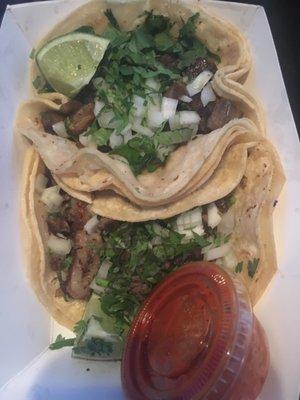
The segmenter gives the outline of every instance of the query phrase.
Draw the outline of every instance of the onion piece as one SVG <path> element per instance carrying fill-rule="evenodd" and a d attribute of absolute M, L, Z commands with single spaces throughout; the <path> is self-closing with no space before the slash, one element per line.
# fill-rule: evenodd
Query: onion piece
<path fill-rule="evenodd" d="M 186 127 L 192 124 L 199 124 L 201 118 L 200 117 L 198 113 L 194 111 L 180 111 L 179 114 L 179 118 L 180 124 L 182 127 Z"/>
<path fill-rule="evenodd" d="M 139 118 L 144 116 L 146 111 L 145 100 L 145 99 L 137 95 L 134 95 L 133 98 L 133 116 Z"/>
<path fill-rule="evenodd" d="M 146 79 L 145 83 L 146 87 L 148 87 L 152 89 L 154 89 L 152 90 L 158 92 L 160 88 L 160 84 L 159 81 L 156 80 L 152 78 L 147 78 L 149 79 Z"/>
<path fill-rule="evenodd" d="M 116 125 L 115 116 L 112 110 L 109 110 L 106 109 L 102 110 L 97 118 L 100 127 L 114 129 L 116 128 Z"/>
<path fill-rule="evenodd" d="M 60 121 L 52 125 L 52 128 L 55 133 L 59 136 L 64 138 L 68 138 L 69 136 L 66 129 L 64 121 Z"/>
<path fill-rule="evenodd" d="M 97 118 L 99 115 L 99 114 L 104 107 L 105 106 L 104 102 L 101 101 L 96 99 L 95 101 L 94 110 L 94 114 Z"/>
<path fill-rule="evenodd" d="M 211 83 L 207 83 L 204 87 L 201 92 L 201 101 L 204 107 L 206 107 L 207 104 L 216 100 L 216 96 L 212 88 L 212 87 Z"/>
<path fill-rule="evenodd" d="M 123 136 L 124 142 L 125 144 L 134 137 L 131 130 L 128 130 Z"/>
<path fill-rule="evenodd" d="M 164 118 L 167 119 L 174 117 L 175 115 L 178 104 L 178 100 L 176 99 L 165 97 L 163 97 L 162 100 L 161 111 Z"/>
<path fill-rule="evenodd" d="M 210 205 L 209 203 L 207 210 L 208 224 L 211 228 L 215 228 L 220 222 L 222 218 L 219 213 L 217 206 L 216 207 L 215 203 L 211 203 Z"/>
<path fill-rule="evenodd" d="M 187 230 L 191 230 L 197 227 L 203 227 L 202 218 L 202 211 L 201 207 L 197 207 L 197 208 L 188 211 L 179 215 L 176 220 L 175 225 L 175 230 L 182 231 Z"/>
<path fill-rule="evenodd" d="M 90 287 L 95 293 L 100 294 L 104 291 L 104 288 L 96 284 L 97 279 L 106 279 L 108 274 L 109 268 L 110 268 L 112 264 L 109 260 L 105 259 L 101 264 L 99 269 L 95 277 L 90 285 Z"/>
<path fill-rule="evenodd" d="M 189 83 L 187 84 L 186 88 L 188 92 L 190 97 L 191 97 L 199 93 L 207 83 L 213 76 L 213 73 L 210 71 L 207 70 L 203 71 L 193 80 Z"/>
<path fill-rule="evenodd" d="M 45 175 L 42 174 L 38 174 L 36 179 L 35 186 L 35 190 L 39 193 L 41 194 L 45 189 L 47 185 L 48 179 Z"/>
<path fill-rule="evenodd" d="M 231 244 L 230 243 L 226 243 L 218 247 L 212 248 L 207 247 L 202 249 L 202 253 L 204 254 L 204 259 L 205 261 L 209 261 L 216 260 L 216 259 L 224 257 L 230 252 L 231 248 Z"/>
<path fill-rule="evenodd" d="M 135 132 L 141 135 L 151 137 L 156 133 L 149 128 L 141 125 L 135 124 L 133 124 L 132 129 Z"/>
<path fill-rule="evenodd" d="M 181 128 L 180 120 L 180 116 L 179 113 L 176 113 L 174 116 L 169 119 L 169 125 L 171 130 L 175 130 Z"/>
<path fill-rule="evenodd" d="M 109 143 L 111 148 L 113 149 L 123 144 L 123 136 L 121 134 L 117 134 L 116 131 L 113 131 L 109 139 Z"/>
<path fill-rule="evenodd" d="M 47 244 L 47 245 L 51 252 L 57 255 L 65 256 L 66 255 L 70 253 L 72 247 L 70 239 L 60 238 L 52 234 L 51 233 L 48 239 Z"/>
<path fill-rule="evenodd" d="M 155 110 L 152 111 L 148 110 L 148 123 L 150 128 L 156 128 L 160 127 L 165 120 L 166 120 L 163 115 L 162 112 Z"/>
<path fill-rule="evenodd" d="M 58 211 L 58 210 L 61 205 L 63 201 L 63 196 L 59 195 L 60 187 L 57 185 L 44 189 L 44 190 L 41 196 L 41 201 L 46 205 L 50 212 L 54 212 Z"/>
<path fill-rule="evenodd" d="M 232 250 L 227 254 L 227 255 L 223 257 L 222 262 L 223 260 L 223 266 L 230 269 L 234 269 L 238 263 L 238 261 L 235 255 Z"/>
<path fill-rule="evenodd" d="M 97 215 L 95 215 L 89 219 L 84 226 L 84 230 L 89 234 L 93 233 L 95 232 L 98 225 L 98 219 Z"/>
<path fill-rule="evenodd" d="M 188 96 L 184 95 L 181 97 L 180 96 L 180 100 L 186 103 L 188 103 L 192 102 L 192 98 Z"/>

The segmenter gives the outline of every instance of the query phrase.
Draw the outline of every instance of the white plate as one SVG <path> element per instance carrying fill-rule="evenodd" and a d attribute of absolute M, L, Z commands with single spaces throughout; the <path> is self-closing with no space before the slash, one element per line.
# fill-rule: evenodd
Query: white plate
<path fill-rule="evenodd" d="M 0 399 L 33 400 L 80 400 L 113 400 L 122 399 L 119 374 L 119 363 L 109 362 L 105 363 L 71 360 L 69 349 L 53 352 L 47 350 L 48 344 L 62 329 L 51 321 L 27 286 L 23 273 L 18 217 L 18 185 L 22 162 L 15 155 L 12 133 L 15 110 L 20 101 L 27 97 L 28 83 L 27 58 L 36 39 L 46 33 L 54 24 L 76 6 L 83 4 L 86 0 L 67 0 L 61 1 L 42 2 L 9 7 L 5 14 L 0 33 L 0 180 L 1 184 L 0 201 L 0 263 L 1 275 L 0 306 L 0 386 Z M 300 147 L 267 18 L 262 7 L 227 2 L 205 1 L 212 11 L 233 22 L 244 32 L 250 41 L 254 62 L 254 68 L 247 85 L 256 93 L 265 107 L 269 136 L 280 152 L 287 178 L 285 188 L 275 212 L 275 230 L 278 252 L 279 270 L 255 311 L 266 330 L 269 339 L 271 355 L 271 370 L 259 400 L 298 400 L 300 388 L 300 313 L 298 307 L 300 303 L 300 268 L 298 252 L 300 243 Z"/>

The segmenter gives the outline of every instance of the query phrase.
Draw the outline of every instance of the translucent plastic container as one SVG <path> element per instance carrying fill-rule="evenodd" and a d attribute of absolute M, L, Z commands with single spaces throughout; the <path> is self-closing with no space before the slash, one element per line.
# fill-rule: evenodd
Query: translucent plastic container
<path fill-rule="evenodd" d="M 138 399 L 162 399 L 252 400 L 256 399 L 263 386 L 269 368 L 269 353 L 265 335 L 259 323 L 253 314 L 247 291 L 239 279 L 229 272 L 226 272 L 213 263 L 195 262 L 184 266 L 170 276 L 154 291 L 137 316 L 128 337 L 122 363 L 122 383 L 126 398 L 133 400 Z"/>

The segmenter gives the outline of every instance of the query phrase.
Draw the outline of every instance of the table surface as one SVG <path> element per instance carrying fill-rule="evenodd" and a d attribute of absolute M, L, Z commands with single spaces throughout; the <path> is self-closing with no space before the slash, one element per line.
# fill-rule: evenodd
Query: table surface
<path fill-rule="evenodd" d="M 256 0 L 252 1 L 242 0 L 233 0 L 236 2 L 241 3 L 258 4 L 264 7 L 268 17 L 277 51 L 288 94 L 299 135 L 300 137 L 300 109 L 298 106 L 298 100 L 300 84 L 300 63 L 299 50 L 300 50 L 298 29 L 299 23 L 299 3 L 295 0 Z M 29 2 L 34 0 L 0 0 L 0 22 L 7 4 L 16 4 Z"/>

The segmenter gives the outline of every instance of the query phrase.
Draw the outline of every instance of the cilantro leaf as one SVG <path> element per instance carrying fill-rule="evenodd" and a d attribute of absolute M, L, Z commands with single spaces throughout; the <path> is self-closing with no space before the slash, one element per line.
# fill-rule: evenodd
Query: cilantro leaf
<path fill-rule="evenodd" d="M 85 332 L 87 328 L 87 322 L 84 320 L 79 320 L 75 325 L 73 329 L 73 331 L 77 336 L 81 337 Z"/>
<path fill-rule="evenodd" d="M 81 354 L 93 356 L 99 356 L 108 355 L 112 353 L 113 349 L 113 345 L 112 343 L 100 338 L 95 338 L 93 337 L 86 340 L 85 340 L 78 345 L 73 348 L 73 352 L 78 355 Z"/>
<path fill-rule="evenodd" d="M 179 32 L 179 40 L 181 41 L 185 41 L 188 43 L 194 36 L 196 29 L 196 25 L 199 20 L 201 14 L 197 13 L 192 16 L 184 23 Z"/>
<path fill-rule="evenodd" d="M 255 258 L 253 260 L 249 261 L 248 260 L 247 268 L 248 272 L 248 276 L 251 278 L 253 278 L 257 270 L 257 268 L 259 263 L 259 259 Z"/>
<path fill-rule="evenodd" d="M 69 256 L 66 257 L 63 261 L 60 268 L 62 269 L 60 270 L 68 270 L 71 266 L 73 262 L 73 257 L 69 255 Z"/>
<path fill-rule="evenodd" d="M 75 338 L 70 338 L 68 339 L 64 338 L 60 333 L 56 338 L 55 340 L 56 341 L 51 344 L 50 343 L 49 349 L 54 350 L 60 349 L 64 347 L 69 347 L 73 346 L 75 342 Z"/>
<path fill-rule="evenodd" d="M 154 137 L 155 140 L 160 144 L 165 145 L 169 145 L 180 144 L 189 141 L 194 135 L 192 130 L 188 129 L 182 129 L 180 130 L 168 131 L 158 132 Z"/>
<path fill-rule="evenodd" d="M 240 262 L 239 261 L 235 267 L 235 272 L 237 273 L 241 273 L 243 269 L 243 261 Z"/>
<path fill-rule="evenodd" d="M 154 15 L 152 10 L 151 12 L 147 12 L 145 13 L 147 16 L 145 22 L 145 27 L 148 32 L 153 35 L 164 31 L 168 31 L 171 29 L 172 25 L 171 21 L 166 17 L 162 15 Z"/>
<path fill-rule="evenodd" d="M 112 26 L 117 29 L 119 30 L 120 28 L 118 23 L 111 10 L 112 9 L 107 9 L 104 13 L 107 18 Z"/>

